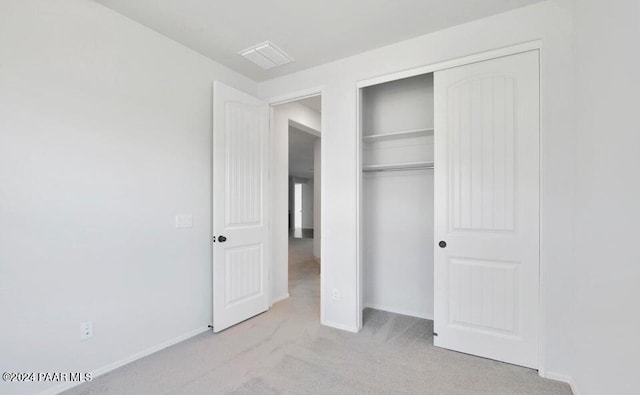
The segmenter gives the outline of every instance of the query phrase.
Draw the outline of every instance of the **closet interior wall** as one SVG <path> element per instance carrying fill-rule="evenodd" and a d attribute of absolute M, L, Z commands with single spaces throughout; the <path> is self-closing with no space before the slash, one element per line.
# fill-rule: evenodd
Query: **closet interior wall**
<path fill-rule="evenodd" d="M 434 223 L 433 134 L 434 116 L 433 93 L 433 73 L 366 87 L 362 89 L 362 189 L 363 306 L 423 318 L 433 319 L 433 269 Z"/>

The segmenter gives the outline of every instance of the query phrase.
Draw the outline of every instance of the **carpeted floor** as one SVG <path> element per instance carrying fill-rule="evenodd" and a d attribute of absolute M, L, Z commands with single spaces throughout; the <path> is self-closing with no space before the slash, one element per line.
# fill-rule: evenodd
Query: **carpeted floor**
<path fill-rule="evenodd" d="M 432 321 L 373 310 L 365 311 L 364 327 L 358 335 L 319 326 L 319 266 L 311 257 L 312 239 L 290 239 L 290 298 L 275 305 L 267 312 L 218 334 L 205 333 L 111 372 L 67 392 L 73 394 L 370 394 L 402 393 L 423 394 L 572 394 L 567 384 L 539 378 L 537 371 L 437 348 L 432 345 Z"/>

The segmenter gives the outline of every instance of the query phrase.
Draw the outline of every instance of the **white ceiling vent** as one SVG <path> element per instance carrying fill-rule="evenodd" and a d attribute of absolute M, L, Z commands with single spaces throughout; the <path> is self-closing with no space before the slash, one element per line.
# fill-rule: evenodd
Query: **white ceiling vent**
<path fill-rule="evenodd" d="M 239 52 L 239 54 L 266 70 L 289 63 L 294 60 L 292 58 L 279 48 L 269 41 L 264 42 Z"/>

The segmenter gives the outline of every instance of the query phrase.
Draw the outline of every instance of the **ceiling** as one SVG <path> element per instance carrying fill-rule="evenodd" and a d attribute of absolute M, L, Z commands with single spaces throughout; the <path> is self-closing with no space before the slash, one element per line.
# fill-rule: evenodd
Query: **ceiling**
<path fill-rule="evenodd" d="M 294 72 L 386 45 L 537 2 L 541 0 L 284 0 L 94 0 L 169 37 L 180 43 L 257 81 L 265 80 Z M 237 52 L 269 39 L 295 59 L 292 63 L 268 70 L 264 70 L 240 56 Z"/>
<path fill-rule="evenodd" d="M 314 141 L 319 138 L 315 136 L 290 126 L 289 129 L 289 175 L 304 178 L 313 178 L 314 160 Z"/>

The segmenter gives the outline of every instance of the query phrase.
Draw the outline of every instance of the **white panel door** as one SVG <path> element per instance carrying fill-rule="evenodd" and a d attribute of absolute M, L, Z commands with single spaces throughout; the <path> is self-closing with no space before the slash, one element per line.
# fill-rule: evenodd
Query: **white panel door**
<path fill-rule="evenodd" d="M 214 85 L 213 112 L 213 288 L 213 328 L 217 332 L 267 310 L 269 306 L 268 295 L 268 274 L 270 257 L 268 231 L 268 171 L 269 113 L 268 105 L 253 97 L 216 81 Z"/>
<path fill-rule="evenodd" d="M 533 368 L 538 368 L 539 262 L 539 81 L 538 50 L 435 72 L 435 268 L 434 345 L 441 347 Z"/>

